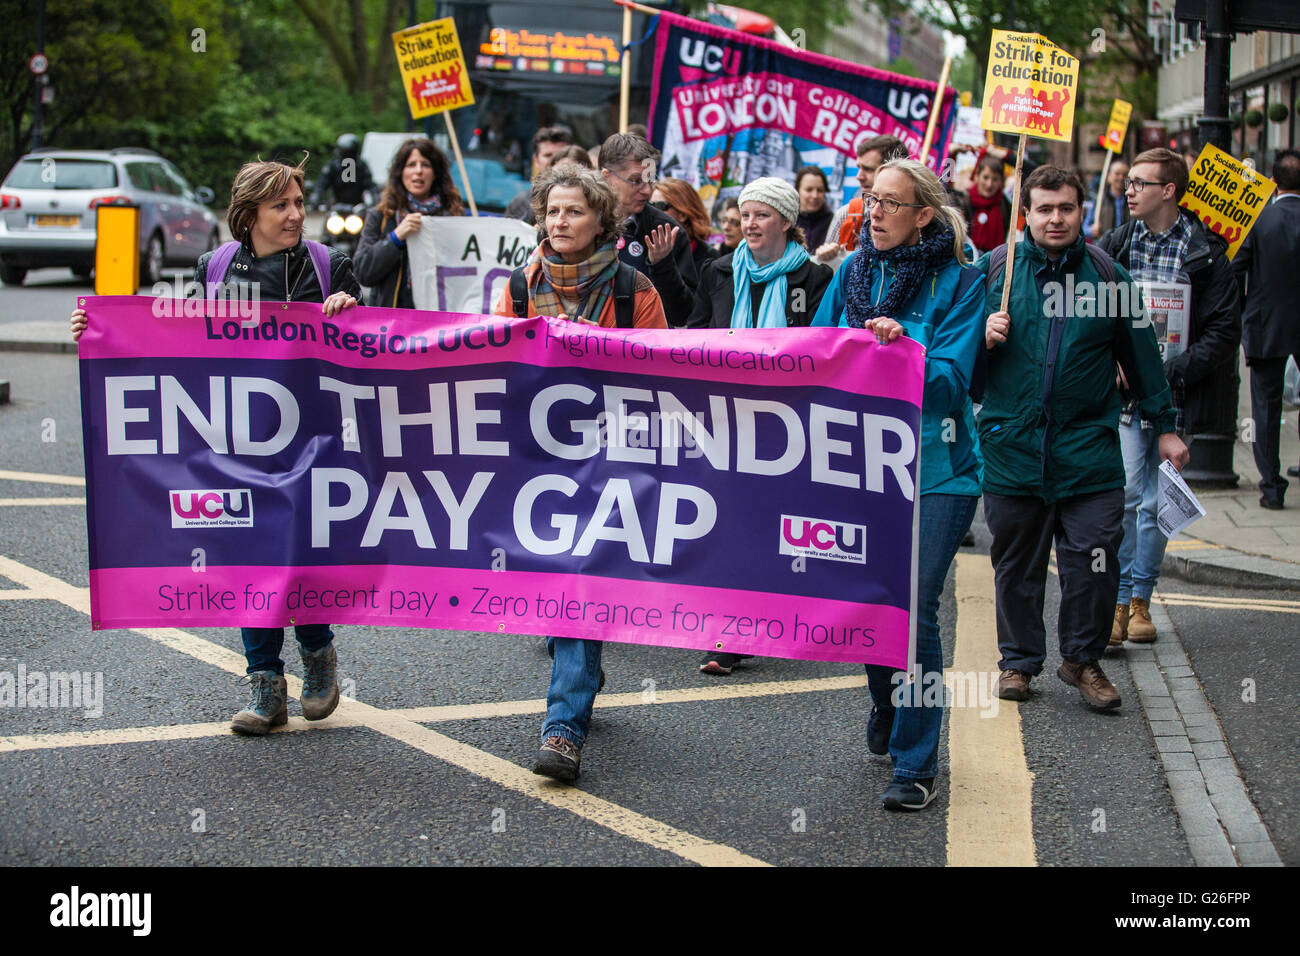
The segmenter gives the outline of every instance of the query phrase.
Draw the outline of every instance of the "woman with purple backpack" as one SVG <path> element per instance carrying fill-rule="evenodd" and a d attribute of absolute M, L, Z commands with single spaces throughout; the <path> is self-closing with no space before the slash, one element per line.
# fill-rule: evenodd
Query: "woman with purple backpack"
<path fill-rule="evenodd" d="M 320 302 L 327 317 L 356 305 L 361 289 L 347 255 L 303 237 L 305 157 L 296 168 L 280 162 L 250 162 L 241 167 L 232 185 L 227 221 L 235 240 L 199 257 L 194 279 L 206 298 L 215 298 L 218 287 L 227 281 L 251 284 L 258 301 Z M 252 698 L 248 706 L 232 718 L 233 731 L 259 736 L 287 722 L 287 691 L 281 654 L 284 628 L 241 628 Z M 319 720 L 331 714 L 338 704 L 337 661 L 329 624 L 299 625 L 295 630 L 304 669 L 301 709 L 306 720 Z M 79 339 L 87 324 L 86 312 L 79 308 L 71 314 L 71 328 L 74 339 Z"/>

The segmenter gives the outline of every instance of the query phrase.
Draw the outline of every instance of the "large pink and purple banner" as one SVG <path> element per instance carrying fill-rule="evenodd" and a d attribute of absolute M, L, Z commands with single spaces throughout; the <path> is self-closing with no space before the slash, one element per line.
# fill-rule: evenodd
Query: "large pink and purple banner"
<path fill-rule="evenodd" d="M 557 320 L 359 308 L 326 318 L 317 304 L 264 303 L 251 315 L 219 313 L 220 304 L 139 297 L 86 298 L 91 325 L 79 343 L 94 627 L 364 624 L 564 636 L 801 659 L 908 664 L 914 591 L 915 519 L 923 350 L 909 339 L 884 347 L 852 329 L 609 330 Z"/>

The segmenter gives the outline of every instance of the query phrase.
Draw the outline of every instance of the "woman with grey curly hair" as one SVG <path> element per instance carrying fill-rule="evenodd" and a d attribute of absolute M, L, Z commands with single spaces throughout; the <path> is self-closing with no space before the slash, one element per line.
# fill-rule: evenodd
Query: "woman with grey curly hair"
<path fill-rule="evenodd" d="M 514 317 L 548 316 L 611 328 L 667 328 L 662 303 L 650 279 L 618 258 L 619 223 L 615 215 L 616 197 L 595 171 L 564 163 L 539 176 L 533 188 L 533 208 L 543 237 L 528 264 L 514 272 L 494 307 L 494 314 Z M 548 636 L 546 643 L 553 662 L 540 750 L 533 772 L 569 783 L 578 777 L 581 749 L 586 739 L 595 696 L 604 680 L 601 669 L 602 641 Z"/>

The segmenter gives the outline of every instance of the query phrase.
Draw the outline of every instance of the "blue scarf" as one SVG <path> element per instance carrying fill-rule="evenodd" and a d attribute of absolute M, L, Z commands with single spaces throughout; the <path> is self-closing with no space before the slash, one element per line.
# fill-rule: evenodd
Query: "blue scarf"
<path fill-rule="evenodd" d="M 424 200 L 418 199 L 407 191 L 407 203 L 408 211 L 421 213 L 423 215 L 441 215 L 442 206 L 441 199 L 436 193 L 432 193 Z"/>
<path fill-rule="evenodd" d="M 941 268 L 954 259 L 953 247 L 954 232 L 946 223 L 936 219 L 924 229 L 918 244 L 896 246 L 883 252 L 876 249 L 872 240 L 869 220 L 865 220 L 856 255 L 850 264 L 844 285 L 847 321 L 850 327 L 863 328 L 865 322 L 880 316 L 886 316 L 898 321 L 898 316 L 914 297 L 926 273 Z M 872 305 L 871 276 L 876 263 L 889 261 L 894 271 L 894 281 L 881 301 Z"/>
<path fill-rule="evenodd" d="M 756 265 L 746 242 L 740 242 L 732 255 L 734 303 L 730 328 L 754 328 L 751 303 L 751 283 L 766 283 L 760 306 L 758 328 L 783 328 L 787 326 L 786 303 L 788 289 L 787 274 L 801 267 L 810 258 L 806 248 L 793 241 L 788 241 L 783 256 L 761 268 Z"/>

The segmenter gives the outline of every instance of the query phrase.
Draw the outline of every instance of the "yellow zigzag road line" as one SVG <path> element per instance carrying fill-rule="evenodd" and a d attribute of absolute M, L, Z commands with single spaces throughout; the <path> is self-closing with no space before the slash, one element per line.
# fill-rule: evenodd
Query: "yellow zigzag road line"
<path fill-rule="evenodd" d="M 22 472 L 18 471 L 0 470 L 0 480 L 11 480 L 50 484 L 85 486 L 85 479 L 80 477 Z"/>
<path fill-rule="evenodd" d="M 550 782 L 506 760 L 447 737 L 399 715 L 343 697 L 335 714 L 347 723 L 367 727 L 494 783 L 567 811 L 637 841 L 704 866 L 764 866 L 769 865 L 728 846 L 709 841 L 583 791 Z M 136 629 L 138 633 L 188 655 L 238 675 L 245 673 L 244 656 L 177 629 Z M 0 576 L 24 585 L 89 616 L 89 589 L 75 587 L 0 555 Z M 301 679 L 287 674 L 290 695 L 301 696 Z"/>
<path fill-rule="evenodd" d="M 1032 822 L 1032 775 L 1027 768 L 1017 703 L 1002 700 L 994 717 L 981 717 L 978 707 L 950 708 L 949 750 L 950 782 L 947 859 L 949 866 L 1036 866 L 1036 853 Z M 996 673 L 999 658 L 995 628 L 993 572 L 987 556 L 958 553 L 956 573 L 957 629 L 952 672 Z"/>

